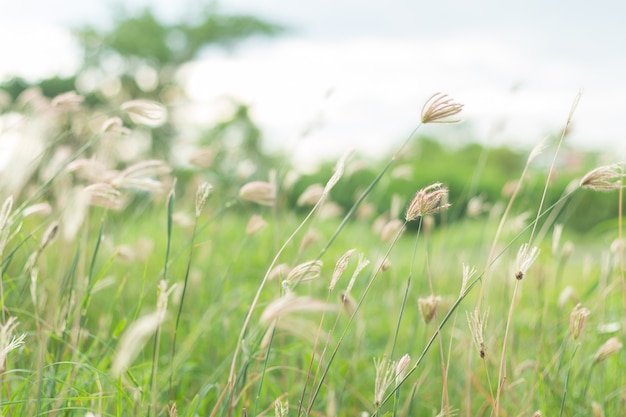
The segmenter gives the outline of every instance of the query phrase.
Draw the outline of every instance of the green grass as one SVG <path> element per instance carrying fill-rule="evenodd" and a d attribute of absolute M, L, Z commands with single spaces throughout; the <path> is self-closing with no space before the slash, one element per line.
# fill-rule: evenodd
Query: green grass
<path fill-rule="evenodd" d="M 75 208 L 59 206 L 48 215 L 24 217 L 19 203 L 6 223 L 0 222 L 0 235 L 8 238 L 2 252 L 2 347 L 7 354 L 0 377 L 0 409 L 5 416 L 130 416 L 244 416 L 273 415 L 276 400 L 289 405 L 289 415 L 332 416 L 368 415 L 387 416 L 531 416 L 540 409 L 543 416 L 584 416 L 599 408 L 608 416 L 621 415 L 626 399 L 626 357 L 622 349 L 597 361 L 599 348 L 612 337 L 624 341 L 625 298 L 623 248 L 613 243 L 621 234 L 621 222 L 606 221 L 589 234 L 580 236 L 565 222 L 562 240 L 553 254 L 551 236 L 558 220 L 555 206 L 542 206 L 540 201 L 514 201 L 512 213 L 501 210 L 452 222 L 445 211 L 407 225 L 399 223 L 401 233 L 382 241 L 380 229 L 390 218 L 326 218 L 313 208 L 311 218 L 280 203 L 289 200 L 281 194 L 275 207 L 257 206 L 236 197 L 236 190 L 216 190 L 198 217 L 190 197 L 153 197 L 140 192 L 122 213 L 91 206 L 76 235 L 63 232 Z M 63 169 L 39 184 L 35 178 L 18 203 L 33 195 L 52 201 L 65 201 L 67 190 L 84 183 L 70 183 Z M 271 268 L 284 263 L 292 267 L 317 258 L 323 262 L 319 277 L 311 282 L 282 282 L 288 278 L 267 279 Z M 376 365 L 385 357 L 395 363 L 407 353 L 411 358 L 408 372 L 396 380 L 393 368 L 391 383 L 375 405 Z M 519 282 L 515 265 L 519 248 L 528 241 L 542 250 Z M 474 344 L 467 317 L 475 311 L 487 317 L 484 327 L 484 359 Z M 569 314 L 578 302 L 591 311 L 580 338 L 572 339 Z M 350 249 L 356 250 L 334 289 L 328 290 L 338 260 Z M 246 234 L 246 224 L 252 214 L 262 214 L 268 225 L 255 235 Z M 567 205 L 589 190 L 553 190 L 568 210 L 577 210 Z M 431 295 L 438 301 L 433 319 L 427 323 L 418 306 Z M 260 319 L 280 301 L 287 302 L 298 296 L 292 311 L 279 310 L 271 321 Z M 371 262 L 355 278 L 350 294 L 341 300 L 361 256 Z M 60 220 L 60 230 L 55 240 L 41 244 L 47 228 Z M 25 344 L 8 352 L 7 344 L 25 332 Z M 362 203 L 390 207 L 366 191 Z M 476 271 L 463 288 L 463 265 L 475 267 Z M 370 185 L 375 189 L 387 173 L 385 167 Z M 536 211 L 522 225 L 515 218 L 522 213 Z M 612 194 L 621 216 L 621 190 Z M 574 251 L 564 255 L 565 241 L 572 241 Z M 405 195 L 401 206 L 406 207 L 414 195 Z M 505 207 L 509 200 L 489 202 Z M 403 209 L 390 217 L 403 218 Z M 415 191 L 431 184 L 416 184 Z M 379 267 L 386 258 L 389 268 Z"/>

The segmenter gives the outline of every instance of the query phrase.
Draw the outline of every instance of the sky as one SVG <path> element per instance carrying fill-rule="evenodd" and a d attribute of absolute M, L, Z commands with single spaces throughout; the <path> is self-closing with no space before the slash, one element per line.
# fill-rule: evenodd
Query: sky
<path fill-rule="evenodd" d="M 335 157 L 351 148 L 375 156 L 404 140 L 418 123 L 422 104 L 434 92 L 444 92 L 465 105 L 461 126 L 427 126 L 422 132 L 452 143 L 476 141 L 529 149 L 547 135 L 558 133 L 565 123 L 574 98 L 582 90 L 582 97 L 574 115 L 573 129 L 568 141 L 575 147 L 600 150 L 621 161 L 626 153 L 626 130 L 622 121 L 626 115 L 626 30 L 626 3 L 615 1 L 526 1 L 522 2 L 441 0 L 433 3 L 414 0 L 391 0 L 384 3 L 365 0 L 226 0 L 214 4 L 219 12 L 252 14 L 289 28 L 282 36 L 268 40 L 252 40 L 231 51 L 210 50 L 180 73 L 181 78 L 196 106 L 189 119 L 208 122 L 223 115 L 225 97 L 233 97 L 250 105 L 253 118 L 262 126 L 270 147 L 290 150 L 298 161 Z M 0 1 L 0 78 L 16 72 L 31 78 L 71 73 L 81 61 L 67 28 L 85 23 L 106 26 L 111 17 L 111 2 L 96 0 L 23 0 L 19 2 Z M 175 20 L 194 13 L 201 1 L 129 0 L 123 3 L 132 10 L 149 5 L 165 18 Z M 303 130 L 311 133 L 303 138 Z"/>

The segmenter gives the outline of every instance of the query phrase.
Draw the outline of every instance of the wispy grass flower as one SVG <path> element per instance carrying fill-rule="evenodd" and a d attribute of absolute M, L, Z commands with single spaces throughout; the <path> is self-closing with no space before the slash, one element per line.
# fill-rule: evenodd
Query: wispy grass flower
<path fill-rule="evenodd" d="M 586 322 L 587 318 L 590 314 L 590 311 L 579 303 L 575 306 L 570 315 L 570 332 L 574 340 L 578 339 L 583 329 Z"/>
<path fill-rule="evenodd" d="M 581 188 L 588 189 L 594 191 L 608 192 L 620 189 L 624 186 L 623 183 L 624 175 L 622 167 L 622 164 L 613 164 L 611 165 L 601 166 L 589 172 L 580 180 L 579 184 Z"/>
<path fill-rule="evenodd" d="M 387 390 L 388 390 L 394 380 L 396 369 L 396 363 L 389 360 L 385 355 L 380 359 L 374 358 L 375 370 L 376 370 L 374 396 L 374 403 L 376 407 L 380 406 Z"/>
<path fill-rule="evenodd" d="M 310 206 L 314 205 L 323 197 L 324 193 L 324 186 L 320 184 L 312 184 L 307 187 L 303 193 L 299 196 L 296 204 L 299 206 Z"/>
<path fill-rule="evenodd" d="M 195 201 L 195 213 L 197 219 L 202 211 L 209 196 L 213 189 L 212 185 L 206 182 L 202 182 L 198 187 L 196 192 Z"/>
<path fill-rule="evenodd" d="M 623 345 L 619 339 L 615 337 L 613 337 L 608 340 L 602 345 L 600 347 L 597 351 L 594 356 L 594 364 L 602 362 L 622 349 Z"/>
<path fill-rule="evenodd" d="M 286 279 L 287 282 L 292 286 L 296 285 L 301 282 L 306 282 L 314 280 L 319 278 L 323 264 L 322 260 L 310 260 L 302 263 L 294 267 L 289 273 Z"/>
<path fill-rule="evenodd" d="M 520 248 L 517 255 L 515 265 L 515 278 L 518 280 L 522 280 L 525 275 L 530 267 L 532 265 L 539 255 L 540 251 L 536 246 L 530 247 L 529 243 L 524 243 Z"/>
<path fill-rule="evenodd" d="M 336 306 L 312 298 L 308 296 L 296 296 L 292 293 L 285 294 L 286 295 L 276 299 L 267 306 L 261 315 L 260 320 L 263 323 L 268 323 L 282 316 L 293 313 L 323 311 L 331 311 L 336 309 Z"/>
<path fill-rule="evenodd" d="M 463 104 L 456 103 L 444 93 L 436 93 L 429 98 L 425 103 L 422 109 L 421 120 L 423 124 L 432 123 L 456 123 L 461 120 L 455 119 L 451 120 L 447 119 L 460 113 L 463 108 Z"/>
<path fill-rule="evenodd" d="M 273 206 L 276 198 L 276 186 L 272 183 L 261 181 L 254 181 L 243 185 L 239 191 L 239 198 L 261 205 L 268 206 Z"/>
<path fill-rule="evenodd" d="M 275 402 L 275 417 L 287 417 L 288 415 L 289 409 L 289 405 L 288 400 L 285 400 L 284 402 L 279 399 L 278 398 Z"/>
<path fill-rule="evenodd" d="M 253 214 L 249 220 L 246 226 L 246 235 L 253 235 L 257 233 L 267 226 L 267 222 L 263 218 L 263 217 L 257 214 Z"/>
<path fill-rule="evenodd" d="M 50 105 L 64 111 L 71 112 L 78 111 L 81 105 L 84 101 L 84 97 L 80 95 L 73 91 L 71 91 L 64 93 L 60 94 L 53 98 Z"/>
<path fill-rule="evenodd" d="M 484 334 L 487 319 L 488 315 L 488 310 L 481 315 L 478 310 L 475 310 L 471 313 L 467 313 L 467 318 L 470 330 L 474 344 L 481 358 L 484 358 L 486 353 L 486 346 Z"/>
<path fill-rule="evenodd" d="M 396 386 L 400 384 L 404 379 L 407 375 L 411 362 L 411 358 L 409 354 L 405 354 L 397 363 L 396 368 Z"/>
<path fill-rule="evenodd" d="M 157 127 L 165 123 L 167 116 L 167 111 L 163 105 L 154 101 L 143 99 L 138 99 L 123 103 L 121 106 L 121 110 L 127 114 L 134 123 L 140 124 L 151 127 Z"/>
<path fill-rule="evenodd" d="M 13 334 L 17 328 L 18 322 L 16 317 L 10 317 L 4 325 L 0 325 L 0 371 L 4 370 L 7 356 L 10 352 L 22 346 L 26 337 L 26 334 L 21 334 L 20 336 L 16 336 Z"/>
<path fill-rule="evenodd" d="M 442 297 L 431 295 L 425 298 L 418 298 L 418 304 L 420 313 L 425 323 L 430 323 L 434 317 L 436 313 L 438 307 Z"/>
<path fill-rule="evenodd" d="M 348 265 L 349 260 L 353 255 L 357 251 L 354 248 L 347 251 L 337 260 L 330 283 L 328 289 L 330 291 L 332 291 Z"/>
<path fill-rule="evenodd" d="M 441 183 L 434 183 L 418 191 L 407 209 L 405 216 L 405 220 L 409 222 L 421 217 L 438 213 L 450 207 L 450 204 L 445 202 L 448 196 L 448 189 L 444 187 L 443 188 Z"/>

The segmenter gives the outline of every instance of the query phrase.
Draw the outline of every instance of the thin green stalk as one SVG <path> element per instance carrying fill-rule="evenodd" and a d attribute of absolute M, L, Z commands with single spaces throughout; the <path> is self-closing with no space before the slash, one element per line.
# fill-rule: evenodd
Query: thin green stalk
<path fill-rule="evenodd" d="M 157 414 L 157 400 L 158 396 L 157 387 L 157 375 L 161 327 L 158 326 L 154 337 L 152 361 L 151 373 L 148 385 L 151 387 L 151 397 L 150 406 L 148 409 L 147 416 L 150 417 L 152 411 L 155 417 Z M 167 279 L 168 264 L 171 246 L 173 221 L 174 195 L 174 188 L 172 188 L 167 201 L 167 233 L 166 252 L 164 262 L 163 280 Z M 174 183 L 172 187 L 175 187 L 175 181 Z"/>
<path fill-rule="evenodd" d="M 406 221 L 403 226 L 396 234 L 383 257 L 381 262 L 370 278 L 364 289 L 362 294 L 357 303 L 354 312 L 350 317 L 335 347 L 332 352 L 327 365 L 324 370 L 317 386 L 312 395 L 307 411 L 305 415 L 310 415 L 314 403 L 320 391 L 332 364 L 347 333 L 363 302 L 370 290 L 374 281 L 381 271 L 383 262 L 387 259 L 391 251 L 394 247 L 404 230 L 406 225 Z"/>
<path fill-rule="evenodd" d="M 562 417 L 563 415 L 565 405 L 568 389 L 569 380 L 572 366 L 574 357 L 576 353 L 578 348 L 578 344 L 577 343 L 574 347 L 570 361 L 570 366 L 567 372 L 566 377 L 564 389 L 559 413 L 559 417 Z"/>

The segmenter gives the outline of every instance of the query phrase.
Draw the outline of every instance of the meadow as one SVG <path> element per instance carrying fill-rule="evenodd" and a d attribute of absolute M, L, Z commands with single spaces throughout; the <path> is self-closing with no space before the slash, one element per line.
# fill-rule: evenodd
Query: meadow
<path fill-rule="evenodd" d="M 380 193 L 414 136 L 413 132 L 365 187 L 347 191 L 341 186 L 359 173 L 359 158 L 349 154 L 318 175 L 325 180 L 296 189 L 286 166 L 278 166 L 265 178 L 249 175 L 228 188 L 208 182 L 202 168 L 180 175 L 164 160 L 139 158 L 132 145 L 165 116 L 161 104 L 134 100 L 106 113 L 90 111 L 73 92 L 48 100 L 29 91 L 15 123 L 23 128 L 21 141 L 34 137 L 26 155 L 17 155 L 4 173 L 0 218 L 1 290 L 0 345 L 0 408 L 4 416 L 560 416 L 626 416 L 626 355 L 623 348 L 626 305 L 623 226 L 623 165 L 614 163 L 583 172 L 565 186 L 552 180 L 575 105 L 559 136 L 530 150 L 524 165 L 507 180 L 508 189 L 487 199 L 471 194 L 462 210 L 449 183 L 414 183 L 408 195 Z M 561 214 L 582 209 L 572 203 L 588 193 L 603 193 L 615 215 L 582 233 Z M 426 102 L 417 124 L 440 124 L 442 129 L 462 115 L 462 105 L 439 93 Z M 541 185 L 538 197 L 522 199 L 532 168 Z M 584 206 L 584 218 L 594 217 L 593 207 Z M 533 169 L 539 157 L 548 162 Z"/>

